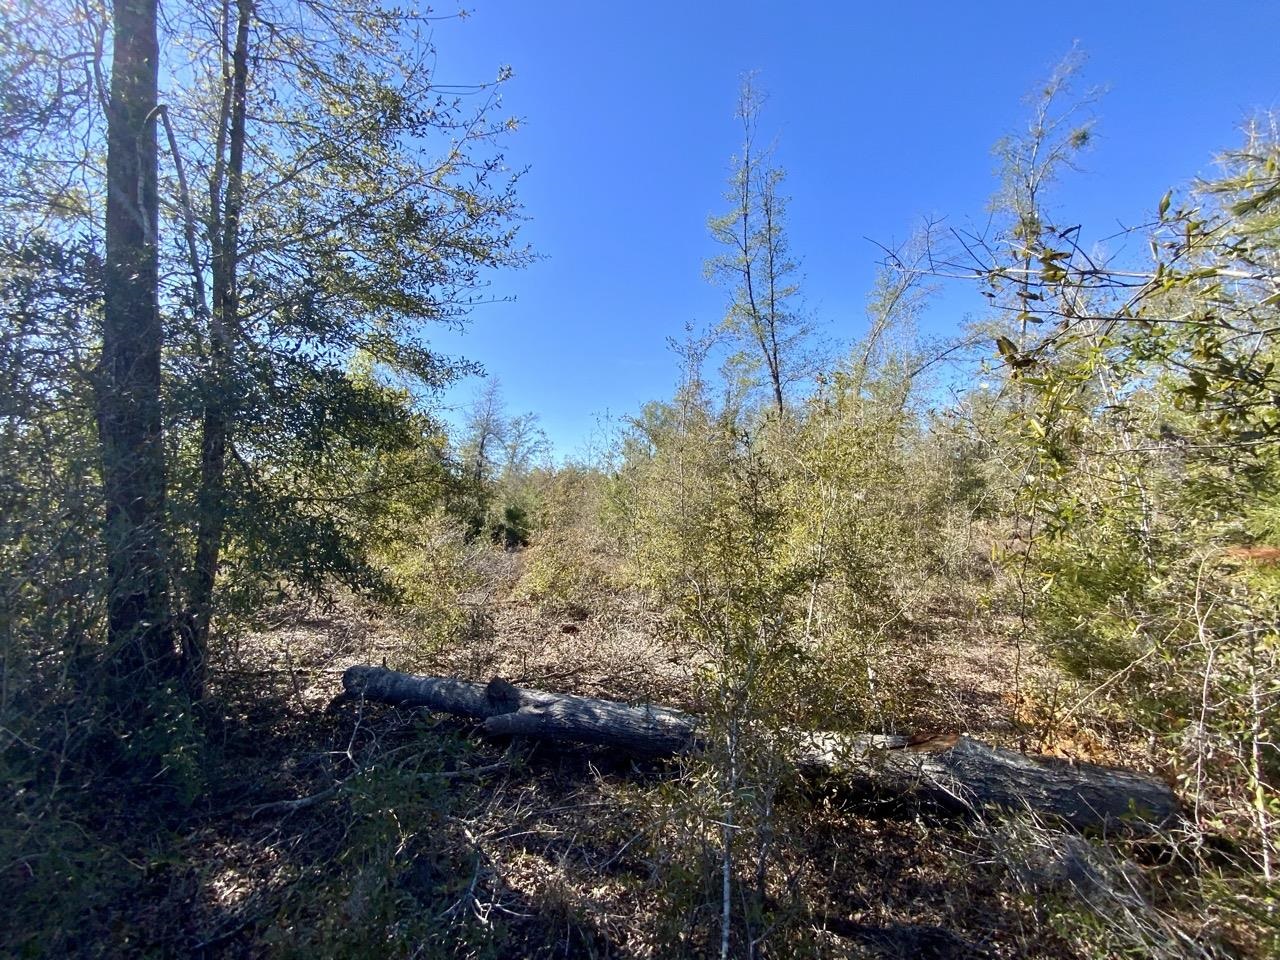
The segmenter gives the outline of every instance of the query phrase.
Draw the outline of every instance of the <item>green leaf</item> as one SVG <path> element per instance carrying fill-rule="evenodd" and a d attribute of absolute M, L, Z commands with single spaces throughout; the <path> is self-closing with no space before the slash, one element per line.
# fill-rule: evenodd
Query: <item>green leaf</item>
<path fill-rule="evenodd" d="M 1170 207 L 1172 198 L 1172 190 L 1168 190 L 1162 198 L 1159 204 L 1158 212 L 1159 218 L 1163 220 Z"/>

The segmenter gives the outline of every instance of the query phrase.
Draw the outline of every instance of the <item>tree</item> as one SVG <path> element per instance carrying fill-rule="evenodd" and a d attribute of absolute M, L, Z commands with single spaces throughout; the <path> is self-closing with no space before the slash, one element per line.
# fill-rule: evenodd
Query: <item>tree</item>
<path fill-rule="evenodd" d="M 549 453 L 550 445 L 535 413 L 508 414 L 499 380 L 490 379 L 477 393 L 466 415 L 463 439 L 459 449 L 460 465 L 464 475 L 462 511 L 472 537 L 484 531 L 496 542 L 504 543 L 509 547 L 523 545 L 528 538 L 538 495 L 534 485 L 534 463 Z"/>
<path fill-rule="evenodd" d="M 726 251 L 705 264 L 708 278 L 731 289 L 731 300 L 721 328 L 738 344 L 743 356 L 754 356 L 754 361 L 763 367 L 773 407 L 780 420 L 785 414 L 787 390 L 810 373 L 814 360 L 807 348 L 814 332 L 795 304 L 800 287 L 794 278 L 798 267 L 791 257 L 785 229 L 786 197 L 779 192 L 786 173 L 770 163 L 770 151 L 756 148 L 757 129 L 764 98 L 749 74 L 742 82 L 736 113 L 744 131 L 741 152 L 734 160 L 726 198 L 732 206 L 725 214 L 711 218 L 708 224 L 712 237 Z"/>
<path fill-rule="evenodd" d="M 548 455 L 551 450 L 549 439 L 540 425 L 540 417 L 535 413 L 530 412 L 513 416 L 507 421 L 505 434 L 503 476 L 508 483 L 517 483 L 528 475 L 538 461 Z"/>
<path fill-rule="evenodd" d="M 178 165 L 180 195 L 192 264 L 193 313 L 208 320 L 208 355 L 200 447 L 200 481 L 193 577 L 188 604 L 189 625 L 186 653 L 189 686 L 198 696 L 203 692 L 214 591 L 226 520 L 226 460 L 230 429 L 230 402 L 234 388 L 233 364 L 240 323 L 240 219 L 243 206 L 248 74 L 249 32 L 254 5 L 251 0 L 236 0 L 236 30 L 230 65 L 222 69 L 224 79 L 217 128 L 217 149 L 209 183 L 210 208 L 206 226 L 210 252 L 212 283 L 212 304 L 204 302 L 203 271 L 199 263 L 185 176 Z M 175 164 L 182 163 L 174 140 L 170 140 Z M 228 4 L 224 0 L 222 24 L 230 23 Z M 219 46 L 226 59 L 226 35 Z"/>
<path fill-rule="evenodd" d="M 516 244 L 518 172 L 508 170 L 495 146 L 515 122 L 495 116 L 498 88 L 511 72 L 470 88 L 438 84 L 425 16 L 367 0 L 237 0 L 156 10 L 156 4 L 121 3 L 113 27 L 94 4 L 76 0 L 45 11 L 1 10 L 4 120 L 1 134 L 0 200 L 13 228 L 3 255 L 25 272 L 37 254 L 58 270 L 75 259 L 78 276 L 108 286 L 98 404 L 112 547 L 112 641 L 120 647 L 130 621 L 148 624 L 138 662 L 183 662 L 190 691 L 200 694 L 212 631 L 254 608 L 255 600 L 282 582 L 317 593 L 337 582 L 368 590 L 382 582 L 365 542 L 351 528 L 389 483 L 442 494 L 439 427 L 427 413 L 432 397 L 471 365 L 432 351 L 425 337 L 432 323 L 461 324 L 491 268 L 524 263 L 528 254 Z M 105 127 L 110 127 L 109 181 L 93 159 Z M 96 320 L 97 288 L 68 300 L 85 305 L 84 328 Z M 105 222 L 112 264 L 100 272 L 95 247 Z M 103 79 L 106 43 L 117 45 L 110 98 Z M 158 126 L 168 149 L 157 157 Z"/>
<path fill-rule="evenodd" d="M 1020 301 L 1021 341 L 996 340 L 1009 379 L 1022 401 L 1003 442 L 1026 476 L 1015 497 L 1027 520 L 1018 568 L 1025 622 L 1044 649 L 1128 723 L 1146 727 L 1186 786 L 1195 819 L 1205 830 L 1229 834 L 1270 882 L 1278 859 L 1275 825 L 1275 704 L 1280 684 L 1280 638 L 1275 630 L 1278 587 L 1273 572 L 1251 559 L 1274 542 L 1280 474 L 1276 329 L 1280 329 L 1280 157 L 1275 124 L 1250 124 L 1244 144 L 1221 158 L 1222 175 L 1196 185 L 1180 203 L 1171 189 L 1154 207 L 1153 221 L 1130 231 L 1146 233 L 1152 261 L 1118 265 L 1099 259 L 1081 240 L 1081 226 L 1060 229 L 1043 216 L 1010 258 L 984 254 L 973 272 L 991 286 L 992 299 L 1012 288 Z"/>
<path fill-rule="evenodd" d="M 122 674 L 171 672 L 175 664 L 174 633 L 170 607 L 167 554 L 164 545 L 166 486 L 161 414 L 161 350 L 163 337 L 158 299 L 158 250 L 159 204 L 155 124 L 159 63 L 156 0 L 120 0 L 114 6 L 113 49 L 108 126 L 102 349 L 98 401 L 106 514 L 106 543 L 109 569 L 108 626 L 114 662 Z"/>
<path fill-rule="evenodd" d="M 200 689 L 221 571 L 229 555 L 237 590 L 280 575 L 316 591 L 332 578 L 367 587 L 378 579 L 356 537 L 343 528 L 365 482 L 379 484 L 365 454 L 421 465 L 424 486 L 437 489 L 438 457 L 407 457 L 413 447 L 435 448 L 435 429 L 422 418 L 424 400 L 469 366 L 435 354 L 422 338 L 426 323 L 461 323 L 486 268 L 523 263 L 526 253 L 515 245 L 515 177 L 489 147 L 513 124 L 492 119 L 491 83 L 473 88 L 481 102 L 472 109 L 470 93 L 438 87 L 434 77 L 431 46 L 419 39 L 420 16 L 364 0 L 352 0 L 337 8 L 307 0 L 279 3 L 226 0 L 217 8 L 179 12 L 169 29 L 186 34 L 195 53 L 184 67 L 195 78 L 162 109 L 174 165 L 167 186 L 172 228 L 182 237 L 165 308 L 175 335 L 168 367 L 175 420 L 183 426 L 178 445 L 175 526 L 195 528 L 194 543 L 181 539 L 191 684 Z"/>
<path fill-rule="evenodd" d="M 1016 313 L 1020 350 L 1027 340 L 1027 323 L 1034 318 L 1034 275 L 1037 251 L 1041 249 L 1046 233 L 1054 231 L 1044 208 L 1045 192 L 1066 170 L 1075 169 L 1075 155 L 1091 143 L 1094 121 L 1087 111 L 1098 98 L 1098 91 L 1089 91 L 1077 97 L 1072 88 L 1084 63 L 1084 56 L 1075 46 L 1054 68 L 1047 80 L 1027 99 L 1032 111 L 1025 131 L 1003 137 L 993 149 L 1000 162 L 1001 185 L 992 203 L 995 212 L 1006 221 L 1005 235 L 999 239 L 1011 259 L 1020 263 L 1020 283 L 1012 285 L 1011 309 Z"/>
<path fill-rule="evenodd" d="M 477 486 L 496 477 L 496 469 L 507 434 L 508 421 L 500 381 L 491 378 L 477 393 L 466 417 L 466 438 L 463 448 L 463 457 L 473 481 Z"/>

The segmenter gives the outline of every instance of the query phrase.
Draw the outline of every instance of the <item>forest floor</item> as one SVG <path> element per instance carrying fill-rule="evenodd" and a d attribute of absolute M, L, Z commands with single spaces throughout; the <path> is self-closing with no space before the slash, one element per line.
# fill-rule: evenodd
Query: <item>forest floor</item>
<path fill-rule="evenodd" d="M 678 765 L 637 762 L 602 749 L 483 740 L 465 721 L 358 703 L 329 710 L 346 666 L 369 662 L 480 681 L 499 675 L 522 686 L 695 709 L 696 654 L 665 641 L 660 617 L 625 595 L 604 596 L 592 609 L 552 612 L 514 595 L 519 559 L 511 558 L 495 584 L 474 600 L 468 641 L 435 650 L 402 622 L 350 603 L 325 611 L 298 605 L 280 608 L 275 625 L 229 649 L 213 699 L 222 706 L 208 749 L 220 765 L 209 781 L 213 788 L 175 832 L 163 857 L 144 863 L 145 895 L 100 917 L 116 942 L 172 954 L 212 957 L 307 956 L 656 957 L 705 955 L 719 905 L 691 875 L 673 895 L 682 843 Z M 788 879 L 774 892 L 775 918 L 805 918 L 784 949 L 762 937 L 759 955 L 958 957 L 1073 956 L 1077 952 L 1049 912 L 1081 852 L 1030 833 L 1022 838 L 961 823 L 928 822 L 908 807 L 871 808 L 827 793 L 790 802 L 779 818 L 777 857 Z M 1052 690 L 1052 676 L 1042 664 L 1032 669 L 1006 631 L 985 630 L 975 605 L 962 598 L 934 609 L 913 643 L 894 655 L 895 683 L 909 685 L 899 729 L 958 731 L 991 742 L 1114 760 L 1104 737 L 1085 729 L 1057 743 L 1027 743 L 1035 734 L 1014 689 Z M 263 805 L 315 797 L 292 811 Z"/>

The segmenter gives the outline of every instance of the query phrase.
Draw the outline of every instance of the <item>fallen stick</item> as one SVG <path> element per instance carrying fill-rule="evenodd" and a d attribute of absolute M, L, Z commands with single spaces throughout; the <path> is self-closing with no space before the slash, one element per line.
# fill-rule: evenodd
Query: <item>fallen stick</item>
<path fill-rule="evenodd" d="M 1171 789 L 1159 779 L 1129 770 L 1027 755 L 989 746 L 964 736 L 913 737 L 815 732 L 796 737 L 794 761 L 804 772 L 824 774 L 882 793 L 910 795 L 946 809 L 971 811 L 989 807 L 1025 811 L 1066 822 L 1078 828 L 1121 828 L 1144 830 L 1167 825 L 1177 819 L 1179 805 Z M 607 746 L 633 754 L 657 757 L 700 751 L 700 721 L 689 713 L 654 705 L 631 706 L 614 701 L 519 688 L 497 677 L 485 685 L 448 678 L 416 676 L 373 666 L 353 666 L 343 674 L 344 697 L 435 710 L 478 720 L 486 736 L 514 735 Z"/>
<path fill-rule="evenodd" d="M 362 775 L 365 771 L 359 771 L 350 777 L 316 793 L 299 798 L 274 801 L 253 807 L 246 811 L 247 818 L 252 819 L 269 816 L 288 815 L 298 811 L 308 809 L 335 797 L 348 781 Z M 492 773 L 507 769 L 509 765 L 505 761 L 492 764 L 450 771 L 435 771 L 424 775 L 437 779 L 446 781 L 485 776 Z"/>

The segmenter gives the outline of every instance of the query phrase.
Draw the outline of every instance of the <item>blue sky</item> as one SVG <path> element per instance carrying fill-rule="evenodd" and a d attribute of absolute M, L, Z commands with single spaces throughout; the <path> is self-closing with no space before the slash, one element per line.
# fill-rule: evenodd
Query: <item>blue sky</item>
<path fill-rule="evenodd" d="M 996 184 L 992 144 L 1025 122 L 1023 99 L 1077 40 L 1088 58 L 1082 82 L 1109 90 L 1096 109 L 1097 135 L 1080 172 L 1063 180 L 1050 201 L 1066 222 L 1081 222 L 1095 239 L 1151 214 L 1165 190 L 1213 170 L 1212 154 L 1237 142 L 1240 122 L 1259 109 L 1280 109 L 1280 58 L 1275 47 L 1279 2 L 944 3 L 594 2 L 562 0 L 478 0 L 465 19 L 437 25 L 438 76 L 444 83 L 491 79 L 503 63 L 514 68 L 500 110 L 522 120 L 505 149 L 510 166 L 530 168 L 520 191 L 530 220 L 522 233 L 544 259 L 527 269 L 495 277 L 491 292 L 515 301 L 477 308 L 464 334 L 434 333 L 436 347 L 480 362 L 501 381 L 511 412 L 536 411 L 561 456 L 583 449 L 602 417 L 632 413 L 645 401 L 670 395 L 677 366 L 665 343 L 688 323 L 713 324 L 722 314 L 726 293 L 703 280 L 702 262 L 716 252 L 705 227 L 708 215 L 722 211 L 724 183 L 739 136 L 733 112 L 740 76 L 753 69 L 769 95 L 761 133 L 778 138 L 777 160 L 788 170 L 790 243 L 802 262 L 804 303 L 835 341 L 858 337 L 879 251 L 869 240 L 902 241 L 925 216 L 941 215 L 958 224 L 980 220 Z M 926 319 L 927 332 L 943 334 L 963 320 L 965 297 L 945 295 Z M 478 386 L 473 380 L 450 391 L 446 403 L 464 405 Z"/>

